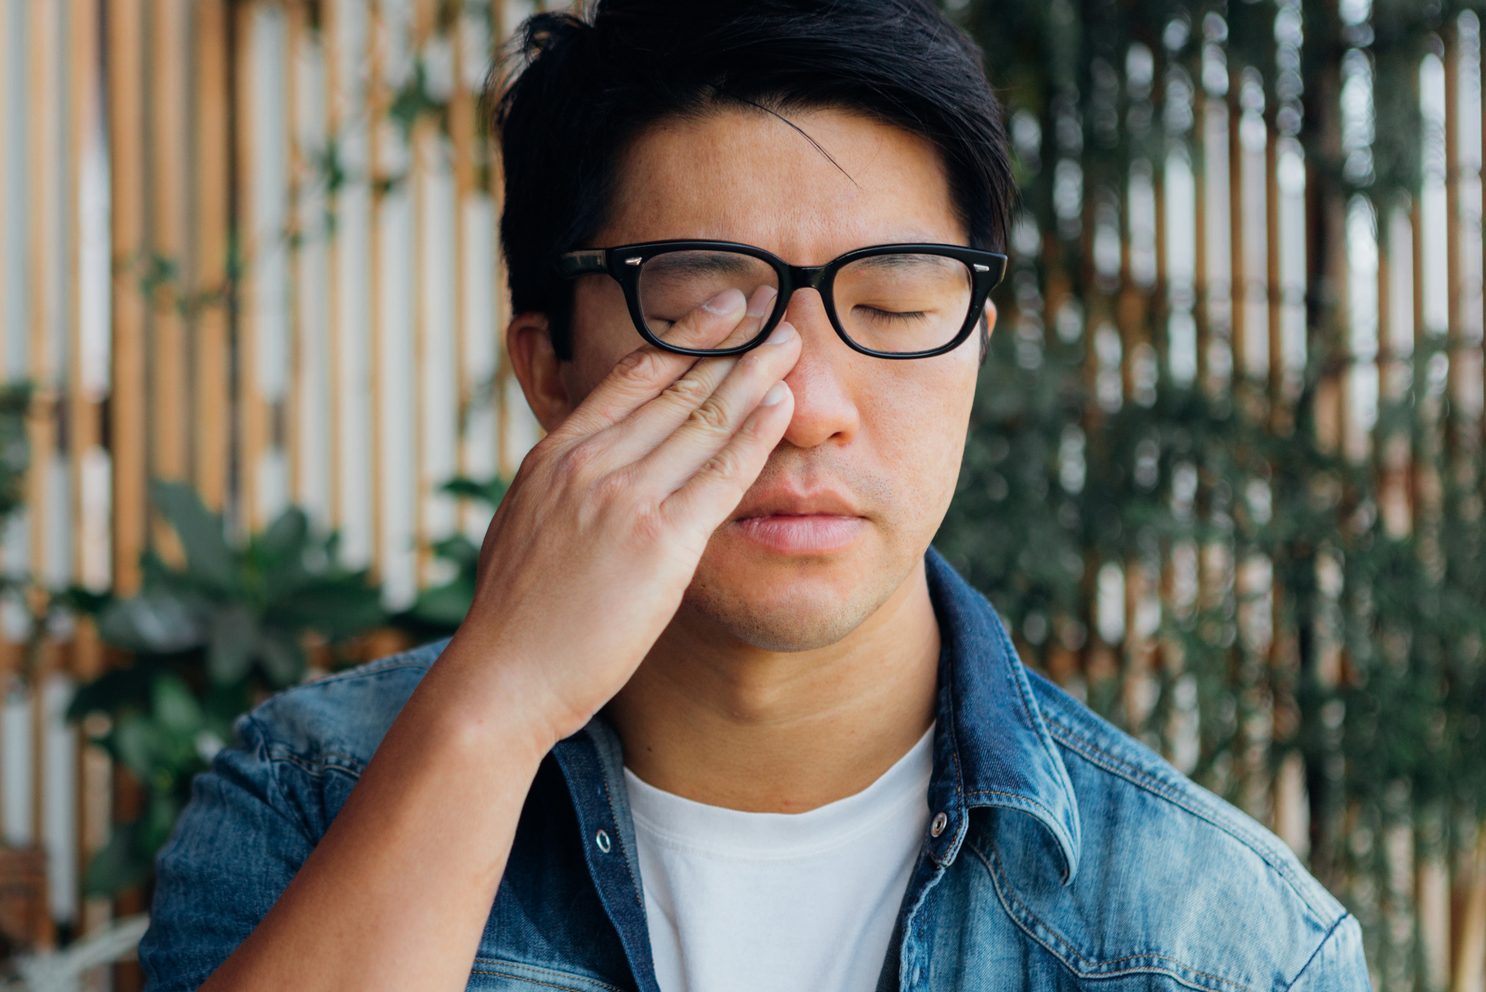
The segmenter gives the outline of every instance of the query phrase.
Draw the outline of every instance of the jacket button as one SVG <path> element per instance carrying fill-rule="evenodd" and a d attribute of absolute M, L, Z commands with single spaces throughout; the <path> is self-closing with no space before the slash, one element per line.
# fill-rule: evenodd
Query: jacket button
<path fill-rule="evenodd" d="M 941 811 L 934 816 L 930 829 L 932 836 L 937 838 L 943 833 L 947 825 L 947 817 L 945 813 Z"/>
<path fill-rule="evenodd" d="M 600 851 L 607 854 L 611 849 L 611 842 L 609 836 L 605 830 L 599 829 L 595 836 L 595 842 Z"/>

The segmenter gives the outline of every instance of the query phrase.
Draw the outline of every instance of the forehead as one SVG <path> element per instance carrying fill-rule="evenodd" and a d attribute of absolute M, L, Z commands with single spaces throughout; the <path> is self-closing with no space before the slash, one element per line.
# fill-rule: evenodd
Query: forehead
<path fill-rule="evenodd" d="M 593 241 L 596 246 L 675 238 L 704 238 L 739 241 L 766 248 L 797 264 L 819 264 L 845 251 L 868 244 L 915 241 L 967 244 L 966 228 L 954 208 L 942 155 L 928 139 L 855 111 L 831 108 L 782 111 L 780 116 L 752 107 L 720 106 L 691 117 L 664 119 L 638 134 L 621 157 L 609 219 Z"/>

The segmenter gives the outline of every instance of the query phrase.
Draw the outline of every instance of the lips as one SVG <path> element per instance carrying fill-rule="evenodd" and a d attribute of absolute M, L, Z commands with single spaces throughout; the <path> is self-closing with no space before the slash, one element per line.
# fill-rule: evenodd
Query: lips
<path fill-rule="evenodd" d="M 858 516 L 813 513 L 809 514 L 780 513 L 736 519 L 731 525 L 740 535 L 753 544 L 781 554 L 817 554 L 842 550 L 853 544 L 867 527 L 867 520 Z"/>
<path fill-rule="evenodd" d="M 753 518 L 816 516 L 859 518 L 863 515 L 846 496 L 834 490 L 823 489 L 806 492 L 784 488 L 776 488 L 753 494 L 734 516 L 735 521 Z"/>

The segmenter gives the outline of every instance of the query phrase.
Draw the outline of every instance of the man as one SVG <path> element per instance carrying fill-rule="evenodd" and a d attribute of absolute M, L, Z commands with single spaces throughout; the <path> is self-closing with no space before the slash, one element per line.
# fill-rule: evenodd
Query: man
<path fill-rule="evenodd" d="M 1010 176 L 999 112 L 974 47 L 925 0 L 601 0 L 591 18 L 540 14 L 523 26 L 528 63 L 496 100 L 508 184 L 502 226 L 515 315 L 505 333 L 515 373 L 547 434 L 526 457 L 484 540 L 476 600 L 454 636 L 280 693 L 237 721 L 238 742 L 218 754 L 158 860 L 153 925 L 139 949 L 150 989 L 462 989 L 691 990 L 1056 989 L 1361 990 L 1369 987 L 1357 923 L 1274 836 L 1021 664 L 995 611 L 929 547 L 955 487 L 1006 237 Z"/>

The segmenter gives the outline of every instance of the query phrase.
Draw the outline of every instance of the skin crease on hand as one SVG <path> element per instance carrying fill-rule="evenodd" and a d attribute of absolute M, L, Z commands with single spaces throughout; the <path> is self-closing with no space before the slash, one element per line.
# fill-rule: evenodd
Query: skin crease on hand
<path fill-rule="evenodd" d="M 799 813 L 862 791 L 912 747 L 933 721 L 940 640 L 922 557 L 947 511 L 960 468 L 979 366 L 979 330 L 950 352 L 924 360 L 886 360 L 856 353 L 837 337 L 814 290 L 796 290 L 785 315 L 802 336 L 801 357 L 785 379 L 794 394 L 793 418 L 745 500 L 769 486 L 830 487 L 844 493 L 869 523 L 849 549 L 817 555 L 784 555 L 750 544 L 727 522 L 712 534 L 680 609 L 628 683 L 604 708 L 623 741 L 625 763 L 641 780 L 699 802 L 745 811 Z M 692 118 L 663 120 L 640 135 L 623 158 L 611 218 L 583 248 L 674 238 L 716 238 L 761 246 L 796 264 L 819 264 L 860 245 L 916 241 L 967 244 L 967 230 L 954 209 L 942 157 L 929 140 L 856 112 L 831 108 L 789 111 L 790 123 L 759 109 L 723 107 Z M 627 314 L 619 285 L 597 274 L 574 283 L 574 361 L 554 357 L 542 314 L 518 314 L 507 329 L 508 350 L 530 405 L 545 429 L 555 428 L 622 356 L 643 344 Z"/>

